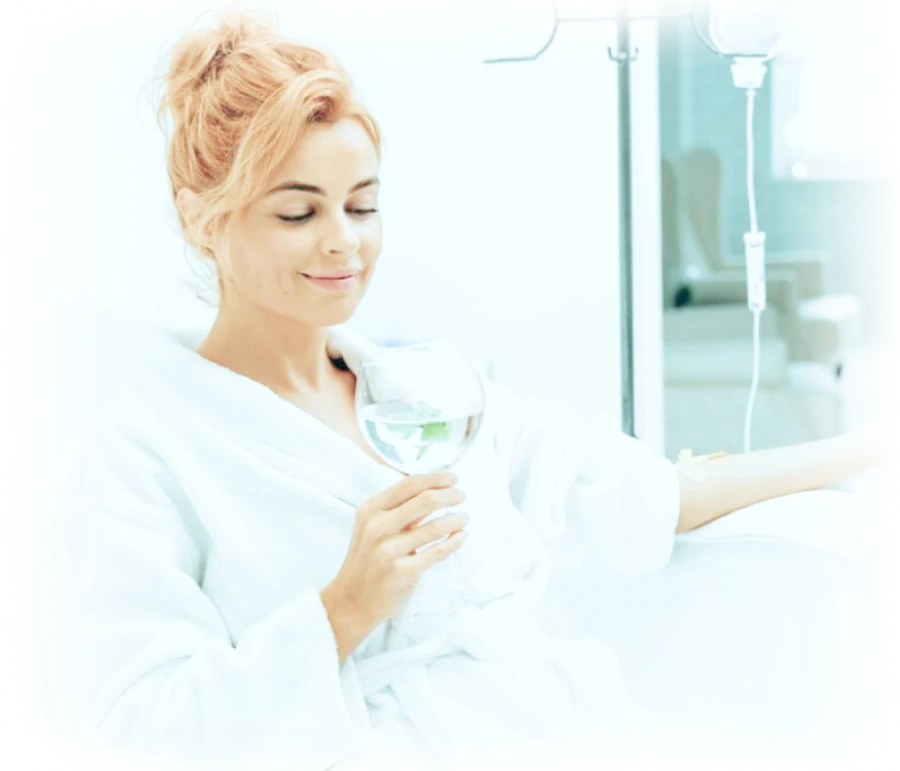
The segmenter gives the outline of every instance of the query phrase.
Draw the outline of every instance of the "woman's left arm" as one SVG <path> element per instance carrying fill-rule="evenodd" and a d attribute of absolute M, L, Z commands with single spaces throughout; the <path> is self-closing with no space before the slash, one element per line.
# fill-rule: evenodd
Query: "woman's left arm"
<path fill-rule="evenodd" d="M 796 492 L 817 489 L 870 468 L 888 463 L 899 451 L 895 432 L 888 429 L 868 429 L 801 444 L 709 459 L 680 460 L 676 465 L 680 480 L 680 514 L 676 532 L 684 532 L 701 526 L 717 518 L 760 501 Z"/>

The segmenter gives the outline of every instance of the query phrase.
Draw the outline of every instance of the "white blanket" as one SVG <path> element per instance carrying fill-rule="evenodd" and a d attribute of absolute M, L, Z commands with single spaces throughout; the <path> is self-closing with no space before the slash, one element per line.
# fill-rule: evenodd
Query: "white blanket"
<path fill-rule="evenodd" d="M 384 623 L 375 629 L 339 669 L 334 636 L 318 593 L 344 562 L 357 506 L 402 478 L 352 443 L 266 387 L 198 356 L 195 338 L 163 334 L 147 353 L 141 388 L 112 405 L 73 452 L 61 492 L 56 544 L 47 550 L 47 652 L 64 722 L 75 735 L 93 743 L 212 768 L 351 768 L 379 757 L 416 767 L 418 754 L 453 767 L 497 752 L 502 764 L 525 768 L 570 746 L 602 754 L 630 735 L 636 743 L 657 736 L 662 752 L 671 753 L 675 735 L 636 708 L 624 692 L 612 648 L 597 640 L 550 640 L 531 618 L 567 522 L 578 527 L 592 558 L 618 571 L 635 573 L 662 568 L 672 553 L 679 503 L 677 475 L 672 464 L 601 417 L 585 422 L 566 404 L 520 398 L 502 386 L 486 382 L 487 408 L 478 441 L 455 470 L 468 497 L 469 537 L 458 555 L 466 581 L 459 587 L 445 562 L 428 571 L 411 598 L 401 651 L 386 651 Z M 345 328 L 334 328 L 331 342 L 353 369 L 370 343 Z"/>
<path fill-rule="evenodd" d="M 891 526 L 893 517 L 888 504 L 876 494 L 858 493 L 824 489 L 798 492 L 759 502 L 714 520 L 701 527 L 676 535 L 676 541 L 686 543 L 762 542 L 801 546 L 838 559 L 852 561 L 867 553 L 882 539 Z"/>

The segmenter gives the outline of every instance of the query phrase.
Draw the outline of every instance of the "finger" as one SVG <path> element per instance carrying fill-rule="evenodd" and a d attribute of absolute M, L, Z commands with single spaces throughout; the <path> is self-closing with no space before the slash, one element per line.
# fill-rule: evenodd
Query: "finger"
<path fill-rule="evenodd" d="M 453 512 L 439 517 L 425 524 L 415 527 L 408 531 L 396 536 L 392 540 L 392 545 L 398 555 L 406 555 L 414 552 L 417 548 L 450 534 L 463 529 L 468 524 L 469 516 L 463 512 Z"/>
<path fill-rule="evenodd" d="M 466 530 L 458 530 L 442 542 L 424 551 L 398 558 L 396 563 L 399 568 L 410 569 L 419 573 L 423 572 L 436 563 L 445 559 L 460 548 L 467 535 Z"/>
<path fill-rule="evenodd" d="M 372 510 L 381 511 L 395 509 L 429 489 L 438 489 L 451 487 L 457 480 L 456 476 L 448 472 L 436 472 L 432 473 L 407 476 L 401 481 L 370 499 L 367 503 Z"/>
<path fill-rule="evenodd" d="M 421 521 L 440 509 L 457 505 L 465 501 L 467 497 L 463 491 L 455 487 L 432 489 L 424 491 L 398 508 L 385 513 L 384 520 L 384 537 L 388 537 L 416 527 Z"/>

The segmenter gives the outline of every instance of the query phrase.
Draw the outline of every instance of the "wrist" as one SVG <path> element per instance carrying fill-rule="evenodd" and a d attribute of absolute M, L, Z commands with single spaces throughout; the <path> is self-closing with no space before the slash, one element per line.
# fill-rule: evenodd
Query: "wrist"
<path fill-rule="evenodd" d="M 333 581 L 322 589 L 320 593 L 323 597 L 323 602 L 327 603 L 326 607 L 330 606 L 334 613 L 343 620 L 356 626 L 366 626 L 370 621 L 359 605 L 344 589 L 339 583 Z M 373 622 L 370 626 L 374 626 Z"/>
<path fill-rule="evenodd" d="M 332 582 L 320 591 L 320 596 L 331 624 L 338 647 L 340 663 L 344 661 L 369 633 L 374 626 L 359 610 L 355 603 L 350 600 L 337 584 Z"/>

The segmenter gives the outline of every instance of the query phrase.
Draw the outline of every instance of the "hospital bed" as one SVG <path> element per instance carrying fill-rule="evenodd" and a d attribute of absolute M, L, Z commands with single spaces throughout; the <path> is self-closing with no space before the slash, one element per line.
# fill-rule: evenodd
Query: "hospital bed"
<path fill-rule="evenodd" d="M 732 529 L 711 529 L 712 537 L 678 537 L 670 563 L 659 572 L 637 576 L 616 575 L 594 562 L 575 526 L 567 531 L 538 619 L 547 631 L 558 637 L 596 637 L 613 648 L 629 695 L 641 706 L 673 715 L 746 744 L 748 738 L 809 762 L 812 769 L 850 771 L 879 768 L 860 755 L 861 741 L 868 753 L 883 760 L 891 753 L 897 718 L 894 660 L 894 592 L 895 528 L 882 528 L 866 541 L 860 532 L 840 531 L 839 519 L 823 520 L 822 533 L 832 527 L 834 539 L 803 538 L 803 516 L 811 528 L 811 511 L 795 511 L 775 520 L 734 514 Z M 19 297 L 16 332 L 7 356 L 11 393 L 28 393 L 31 407 L 17 417 L 36 442 L 3 519 L 3 606 L 9 758 L 14 767 L 87 771 L 91 769 L 182 769 L 172 762 L 61 743 L 47 695 L 36 610 L 37 544 L 30 530 L 53 455 L 71 433 L 120 388 L 140 377 L 141 366 L 151 366 L 155 335 L 138 322 L 42 293 Z M 850 510 L 868 505 L 864 498 L 836 492 L 830 502 Z M 35 411 L 34 393 L 46 397 Z M 46 385 L 54 386 L 58 400 L 52 399 Z"/>

